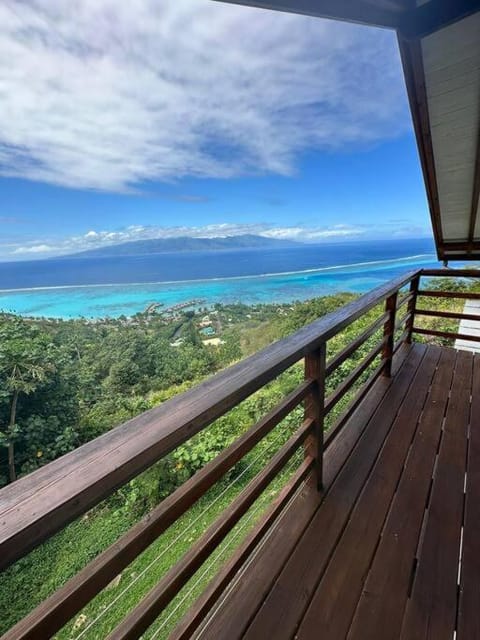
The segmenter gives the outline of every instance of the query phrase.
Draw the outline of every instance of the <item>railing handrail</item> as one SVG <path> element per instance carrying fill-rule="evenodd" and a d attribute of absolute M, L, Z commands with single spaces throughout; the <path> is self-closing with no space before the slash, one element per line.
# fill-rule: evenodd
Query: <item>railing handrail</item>
<path fill-rule="evenodd" d="M 444 277 L 448 278 L 451 277 L 456 278 L 461 277 L 466 278 L 473 277 L 477 278 L 480 277 L 480 269 L 469 268 L 459 269 L 451 269 L 447 267 L 442 268 L 432 269 L 422 269 L 419 275 L 427 277 Z"/>
<path fill-rule="evenodd" d="M 0 490 L 0 569 L 7 566 L 55 533 L 124 484 L 193 436 L 302 358 L 316 349 L 374 307 L 410 282 L 421 271 L 413 270 L 377 288 L 238 363 L 220 372 L 193 388 L 138 416 Z"/>

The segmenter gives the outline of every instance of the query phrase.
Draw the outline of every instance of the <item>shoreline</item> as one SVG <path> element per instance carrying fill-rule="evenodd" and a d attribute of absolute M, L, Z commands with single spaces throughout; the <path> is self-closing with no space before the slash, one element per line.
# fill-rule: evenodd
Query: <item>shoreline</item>
<path fill-rule="evenodd" d="M 50 285 L 36 287 L 0 288 L 0 294 L 9 294 L 44 291 L 77 289 L 152 286 L 169 286 L 174 285 L 242 280 L 274 278 L 306 274 L 327 273 L 333 271 L 345 270 L 345 274 L 349 274 L 349 270 L 382 265 L 387 268 L 391 265 L 395 266 L 399 263 L 413 261 L 420 261 L 424 258 L 426 263 L 437 261 L 435 254 L 419 254 L 405 257 L 337 265 L 300 270 L 295 270 L 280 272 L 233 276 L 205 278 L 141 282 L 109 283 Z"/>

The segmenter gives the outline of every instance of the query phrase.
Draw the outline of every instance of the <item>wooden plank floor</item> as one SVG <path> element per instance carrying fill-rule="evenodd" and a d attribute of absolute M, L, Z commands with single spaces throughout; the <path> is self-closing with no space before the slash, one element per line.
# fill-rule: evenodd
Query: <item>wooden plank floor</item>
<path fill-rule="evenodd" d="M 392 379 L 379 381 L 326 454 L 326 489 L 320 497 L 311 485 L 305 485 L 275 528 L 228 589 L 196 633 L 195 638 L 260 640 L 267 639 L 386 640 L 449 639 L 480 640 L 480 356 L 464 351 L 417 344 L 405 351 Z"/>

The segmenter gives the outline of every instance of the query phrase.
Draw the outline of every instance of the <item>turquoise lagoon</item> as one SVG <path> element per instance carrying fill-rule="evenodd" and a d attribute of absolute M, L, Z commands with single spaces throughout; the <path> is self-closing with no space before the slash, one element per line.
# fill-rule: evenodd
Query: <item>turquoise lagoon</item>
<path fill-rule="evenodd" d="M 0 290 L 0 310 L 28 316 L 42 316 L 68 319 L 81 317 L 90 318 L 129 316 L 142 311 L 151 303 L 159 303 L 167 307 L 193 299 L 202 300 L 201 306 L 210 306 L 216 303 L 244 303 L 249 304 L 272 303 L 286 303 L 345 291 L 359 293 L 367 291 L 411 269 L 439 266 L 433 253 L 404 258 L 399 258 L 304 270 L 276 274 L 151 283 L 106 284 L 42 287 Z"/>

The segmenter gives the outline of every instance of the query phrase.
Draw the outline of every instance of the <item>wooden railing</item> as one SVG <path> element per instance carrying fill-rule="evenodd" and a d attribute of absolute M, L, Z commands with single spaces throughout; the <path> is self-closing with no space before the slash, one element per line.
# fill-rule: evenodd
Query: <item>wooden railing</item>
<path fill-rule="evenodd" d="M 418 276 L 412 280 L 414 298 L 412 310 L 412 318 L 424 317 L 457 320 L 467 320 L 480 321 L 480 316 L 461 312 L 425 309 L 426 300 L 430 299 L 467 300 L 480 300 L 480 293 L 469 291 L 446 291 L 435 289 L 424 289 L 420 287 L 420 278 L 423 277 L 432 280 L 439 277 L 472 278 L 476 279 L 480 278 L 480 270 L 474 269 L 459 269 L 453 270 L 443 269 L 422 270 Z M 454 340 L 459 339 L 474 342 L 480 342 L 480 336 L 456 331 L 439 330 L 429 327 L 417 327 L 413 322 L 409 328 L 411 340 L 412 333 Z"/>
<path fill-rule="evenodd" d="M 454 275 L 450 272 L 438 271 L 414 271 L 382 286 L 211 378 L 194 388 L 141 415 L 12 484 L 0 491 L 0 569 L 7 567 L 133 478 L 178 447 L 299 361 L 304 360 L 304 380 L 272 410 L 162 502 L 158 506 L 5 635 L 4 640 L 50 637 L 58 631 L 281 422 L 303 403 L 304 416 L 296 431 L 237 496 L 230 505 L 109 636 L 116 639 L 137 638 L 146 630 L 227 535 L 300 447 L 304 447 L 304 459 L 272 505 L 268 508 L 209 595 L 203 602 L 204 609 L 219 594 L 302 482 L 313 474 L 320 490 L 322 486 L 322 466 L 324 453 L 380 375 L 390 376 L 395 355 L 402 345 L 411 341 L 413 333 L 427 333 L 414 325 L 417 314 L 460 319 L 466 314 L 421 311 L 417 310 L 417 300 L 434 294 L 420 288 L 420 276 Z M 327 361 L 328 341 L 370 311 L 374 317 L 372 323 L 339 352 Z M 336 388 L 327 395 L 332 375 L 362 347 L 369 351 Z M 326 420 L 342 400 L 342 409 L 325 431 Z M 189 633 L 201 617 L 198 613 L 190 617 Z M 458 272 L 460 276 L 478 275 L 469 270 Z M 435 290 L 436 297 L 445 295 Z"/>

